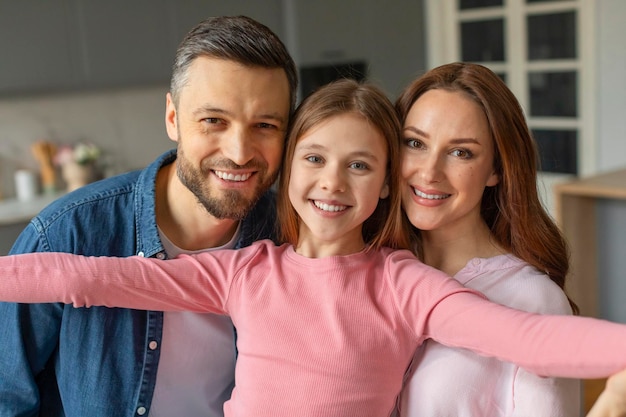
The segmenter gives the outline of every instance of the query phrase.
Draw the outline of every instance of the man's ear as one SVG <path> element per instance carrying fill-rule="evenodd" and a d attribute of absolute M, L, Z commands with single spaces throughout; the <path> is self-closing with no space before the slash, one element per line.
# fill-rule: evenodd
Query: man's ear
<path fill-rule="evenodd" d="M 384 199 L 388 197 L 389 195 L 389 186 L 387 182 L 386 181 L 381 190 L 379 198 L 382 199 Z"/>
<path fill-rule="evenodd" d="M 169 137 L 172 141 L 178 142 L 179 138 L 178 136 L 177 115 L 177 111 L 171 95 L 172 94 L 168 92 L 166 96 L 166 105 L 165 118 L 166 130 Z"/>

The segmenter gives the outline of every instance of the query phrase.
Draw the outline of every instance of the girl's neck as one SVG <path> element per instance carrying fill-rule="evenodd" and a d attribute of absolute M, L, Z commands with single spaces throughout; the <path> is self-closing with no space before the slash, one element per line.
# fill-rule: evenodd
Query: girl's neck
<path fill-rule="evenodd" d="M 425 263 L 446 273 L 452 277 L 457 273 L 473 258 L 488 258 L 506 253 L 504 249 L 499 246 L 491 234 L 487 225 L 483 221 L 475 223 L 472 227 L 441 229 L 421 232 Z"/>

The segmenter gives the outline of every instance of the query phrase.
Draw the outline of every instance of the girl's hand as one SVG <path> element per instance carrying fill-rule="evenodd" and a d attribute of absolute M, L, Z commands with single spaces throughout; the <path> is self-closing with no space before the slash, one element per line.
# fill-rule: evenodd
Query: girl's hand
<path fill-rule="evenodd" d="M 603 391 L 596 401 L 586 417 L 626 417 L 626 369 L 625 369 L 609 378 Z"/>

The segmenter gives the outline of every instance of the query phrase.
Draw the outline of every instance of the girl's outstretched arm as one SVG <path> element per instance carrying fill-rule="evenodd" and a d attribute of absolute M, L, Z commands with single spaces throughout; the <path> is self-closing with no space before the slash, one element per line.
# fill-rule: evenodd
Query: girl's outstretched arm
<path fill-rule="evenodd" d="M 542 376 L 577 378 L 605 378 L 626 368 L 626 325 L 588 317 L 568 316 L 555 316 L 532 314 L 508 308 L 488 301 L 475 294 L 463 292 L 453 294 L 440 301 L 430 313 L 425 334 L 444 345 L 470 349 L 481 355 L 495 357 L 501 360 L 515 363 L 524 368 Z"/>
<path fill-rule="evenodd" d="M 211 312 L 224 314 L 232 283 L 241 269 L 263 246 L 256 246 L 257 250 L 250 248 L 209 252 L 196 255 L 183 255 L 176 259 L 164 260 L 135 256 L 126 258 L 108 257 L 88 257 L 64 253 L 33 253 L 0 257 L 0 301 L 24 303 L 60 302 L 80 307 L 88 307 L 92 305 L 150 310 Z"/>
<path fill-rule="evenodd" d="M 587 415 L 587 417 L 626 417 L 626 368 L 618 373 L 610 377 L 607 381 L 605 388 Z"/>

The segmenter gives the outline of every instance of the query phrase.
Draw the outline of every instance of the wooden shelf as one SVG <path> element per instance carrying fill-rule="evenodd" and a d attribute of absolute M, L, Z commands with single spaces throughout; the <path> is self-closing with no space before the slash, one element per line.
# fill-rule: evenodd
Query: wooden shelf
<path fill-rule="evenodd" d="M 566 286 L 569 295 L 579 307 L 582 316 L 599 317 L 599 301 L 597 255 L 596 201 L 602 199 L 626 200 L 626 169 L 624 169 L 560 184 L 554 186 L 556 219 L 570 246 L 570 272 Z M 583 411 L 587 413 L 604 387 L 606 380 L 583 380 L 583 398 L 584 404 Z"/>
<path fill-rule="evenodd" d="M 570 260 L 570 273 L 567 286 L 569 294 L 581 309 L 581 314 L 586 316 L 599 317 L 598 301 L 597 248 L 596 219 L 595 211 L 597 199 L 609 199 L 626 200 L 626 169 L 624 169 L 561 184 L 554 186 L 556 219 L 570 246 L 571 255 Z"/>

